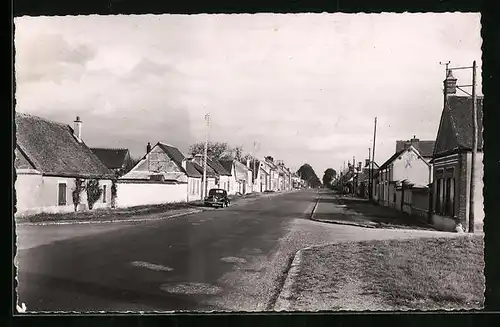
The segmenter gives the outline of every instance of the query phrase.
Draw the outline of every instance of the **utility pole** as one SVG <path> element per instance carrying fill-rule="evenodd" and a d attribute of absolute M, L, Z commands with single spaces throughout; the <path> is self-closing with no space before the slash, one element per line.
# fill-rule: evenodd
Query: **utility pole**
<path fill-rule="evenodd" d="M 352 195 L 354 198 L 355 194 L 355 189 L 356 173 L 356 165 L 355 156 L 353 156 L 353 170 L 352 183 Z"/>
<path fill-rule="evenodd" d="M 372 171 L 371 176 L 373 176 L 374 164 L 375 153 L 376 135 L 377 121 L 377 117 L 375 117 L 374 126 L 374 131 L 373 144 L 372 149 L 373 147 L 372 155 L 372 159 L 370 163 L 370 170 Z M 373 186 L 369 191 L 370 196 L 370 200 L 372 200 L 373 196 Z"/>
<path fill-rule="evenodd" d="M 203 181 L 202 198 L 203 200 L 206 196 L 207 190 L 207 180 L 206 176 L 207 160 L 208 145 L 209 135 L 210 119 L 210 115 L 208 112 L 205 116 L 205 120 L 207 125 L 206 132 L 205 144 L 204 148 L 204 152 L 203 173 Z"/>
<path fill-rule="evenodd" d="M 371 148 L 368 148 L 369 152 L 368 150 L 369 157 L 368 155 L 368 191 L 368 197 L 369 197 L 371 186 L 372 181 L 371 180 L 371 171 L 370 167 L 371 157 Z"/>
<path fill-rule="evenodd" d="M 472 131 L 473 135 L 472 142 L 471 168 L 470 190 L 469 203 L 469 232 L 474 234 L 474 205 L 475 183 L 475 165 L 477 150 L 477 131 L 478 127 L 477 120 L 476 82 L 476 62 L 474 59 L 472 69 Z"/>

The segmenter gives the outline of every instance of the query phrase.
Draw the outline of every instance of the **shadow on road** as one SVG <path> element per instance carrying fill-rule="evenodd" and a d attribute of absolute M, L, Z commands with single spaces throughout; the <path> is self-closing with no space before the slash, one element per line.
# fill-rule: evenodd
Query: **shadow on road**
<path fill-rule="evenodd" d="M 339 211 L 331 214 L 326 214 L 314 215 L 318 219 L 334 219 L 357 222 L 368 222 L 373 223 L 379 227 L 390 228 L 401 228 L 422 229 L 435 230 L 427 222 L 425 217 L 412 216 L 401 212 L 395 209 L 372 203 L 366 199 L 348 197 L 332 196 L 331 193 L 328 195 L 324 193 L 321 199 L 321 203 L 329 203 L 339 206 Z"/>
<path fill-rule="evenodd" d="M 103 310 L 100 304 L 104 300 L 105 302 L 130 303 L 131 310 L 137 310 L 137 306 L 142 307 L 156 308 L 148 311 L 160 310 L 199 310 L 199 298 L 207 295 L 200 295 L 195 298 L 191 295 L 161 293 L 160 286 L 158 286 L 158 293 L 127 289 L 127 286 L 119 288 L 65 278 L 48 276 L 36 273 L 20 273 L 18 276 L 21 285 L 33 285 L 44 286 L 45 288 L 54 290 L 54 293 L 65 292 L 86 296 L 95 297 L 99 303 L 82 299 L 82 303 L 72 303 L 72 299 L 78 299 L 79 296 L 70 297 L 67 301 L 55 303 L 49 299 L 45 299 L 38 293 L 29 291 L 25 289 L 18 290 L 20 302 L 25 302 L 29 311 L 96 311 Z M 210 308 L 208 306 L 202 310 L 217 310 L 217 308 Z M 127 311 L 125 308 L 119 311 Z"/>

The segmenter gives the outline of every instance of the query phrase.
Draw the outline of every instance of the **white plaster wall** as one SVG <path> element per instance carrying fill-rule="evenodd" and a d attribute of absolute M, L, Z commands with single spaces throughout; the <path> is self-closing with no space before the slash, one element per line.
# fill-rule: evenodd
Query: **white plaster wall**
<path fill-rule="evenodd" d="M 420 185 L 427 185 L 429 182 L 429 167 L 423 160 L 419 159 L 417 155 L 412 151 L 406 151 L 401 155 L 401 159 L 397 158 L 394 162 L 393 171 L 393 180 L 398 181 L 407 180 L 412 183 Z"/>
<path fill-rule="evenodd" d="M 117 183 L 117 192 L 116 207 L 126 207 L 169 203 L 178 202 L 185 202 L 187 199 L 188 183 L 177 184 L 145 183 Z"/>
<path fill-rule="evenodd" d="M 75 178 L 65 177 L 58 177 L 27 174 L 18 174 L 15 184 L 17 203 L 16 202 L 17 209 L 16 216 L 41 213 L 61 213 L 74 211 L 72 192 L 75 186 Z M 99 180 L 100 186 L 106 185 L 106 194 L 103 194 L 99 200 L 93 205 L 93 209 L 110 207 L 111 203 L 111 180 Z M 66 183 L 66 205 L 58 205 L 58 183 Z M 78 210 L 86 210 L 88 207 L 86 191 L 81 192 L 81 200 Z M 105 202 L 103 197 L 106 196 Z"/>

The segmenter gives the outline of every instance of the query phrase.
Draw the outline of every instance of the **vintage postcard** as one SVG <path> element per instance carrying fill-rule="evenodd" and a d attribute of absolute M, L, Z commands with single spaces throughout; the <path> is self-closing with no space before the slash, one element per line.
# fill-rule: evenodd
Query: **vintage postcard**
<path fill-rule="evenodd" d="M 284 14 L 111 15 L 16 17 L 15 21 L 15 152 L 16 295 L 17 313 L 176 312 L 394 311 L 483 309 L 484 305 L 483 204 L 483 110 L 480 13 Z"/>

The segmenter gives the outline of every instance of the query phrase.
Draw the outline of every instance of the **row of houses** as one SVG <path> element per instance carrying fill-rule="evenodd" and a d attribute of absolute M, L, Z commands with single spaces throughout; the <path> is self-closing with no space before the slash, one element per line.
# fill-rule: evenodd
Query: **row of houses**
<path fill-rule="evenodd" d="M 45 212 L 64 212 L 86 210 L 90 207 L 84 185 L 91 185 L 90 180 L 97 181 L 100 196 L 93 204 L 93 208 L 124 207 L 179 202 L 199 201 L 210 188 L 220 188 L 225 190 L 231 195 L 271 191 L 284 191 L 292 189 L 294 185 L 294 175 L 282 160 L 275 160 L 269 156 L 262 159 L 247 160 L 243 163 L 237 160 L 218 160 L 207 158 L 206 171 L 206 189 L 203 193 L 204 159 L 201 155 L 186 156 L 175 146 L 161 142 L 152 145 L 148 143 L 143 157 L 137 162 L 133 163 L 128 149 L 89 148 L 82 139 L 82 122 L 78 116 L 72 126 L 25 113 L 16 113 L 16 141 L 14 167 L 16 174 L 15 188 L 16 200 L 16 215 L 24 215 Z"/>
<path fill-rule="evenodd" d="M 460 223 L 463 229 L 467 227 L 470 210 L 474 210 L 475 230 L 482 230 L 484 217 L 483 202 L 483 140 L 482 136 L 483 96 L 477 96 L 477 153 L 474 166 L 475 176 L 475 185 L 473 197 L 474 208 L 469 208 L 470 198 L 470 186 L 472 166 L 472 142 L 473 138 L 472 97 L 456 95 L 456 81 L 450 70 L 445 80 L 444 104 L 437 135 L 435 140 L 420 140 L 414 136 L 409 140 L 396 141 L 395 153 L 380 165 L 366 158 L 364 166 L 359 162 L 357 168 L 350 164 L 349 169 L 342 174 L 341 184 L 347 187 L 343 190 L 368 199 L 371 185 L 372 200 L 379 204 L 403 211 L 408 214 L 425 218 L 436 227 L 443 230 L 454 230 Z M 374 169 L 370 175 L 371 163 Z"/>

